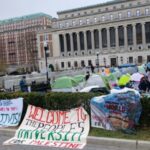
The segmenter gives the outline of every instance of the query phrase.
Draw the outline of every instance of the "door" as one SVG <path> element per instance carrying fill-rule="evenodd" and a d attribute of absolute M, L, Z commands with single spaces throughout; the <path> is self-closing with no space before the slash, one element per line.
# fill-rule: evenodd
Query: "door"
<path fill-rule="evenodd" d="M 113 66 L 117 66 L 117 59 L 115 58 L 111 58 L 111 68 Z"/>

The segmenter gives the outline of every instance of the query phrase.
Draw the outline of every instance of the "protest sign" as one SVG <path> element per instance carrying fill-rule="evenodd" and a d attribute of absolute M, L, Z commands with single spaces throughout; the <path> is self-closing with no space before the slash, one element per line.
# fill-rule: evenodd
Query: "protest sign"
<path fill-rule="evenodd" d="M 137 124 L 140 117 L 141 111 L 142 110 L 140 100 L 140 95 L 132 90 L 131 90 L 124 92 L 120 90 L 122 92 L 118 93 L 115 92 L 105 96 L 95 97 L 91 100 L 91 126 L 105 129 L 110 130 L 122 130 L 129 133 L 133 132 L 134 130 L 135 125 Z"/>
<path fill-rule="evenodd" d="M 23 106 L 23 98 L 16 98 L 18 99 L 4 100 L 0 100 L 0 127 L 16 126 L 19 124 L 21 117 Z"/>
<path fill-rule="evenodd" d="M 13 138 L 3 143 L 8 145 L 11 144 L 23 144 L 27 145 L 46 146 L 59 147 L 68 148 L 81 149 L 85 146 L 86 142 L 86 138 L 88 134 L 89 130 L 89 117 L 86 111 L 81 107 L 73 109 L 66 111 L 51 111 L 30 105 L 29 105 L 24 119 L 21 125 Z"/>

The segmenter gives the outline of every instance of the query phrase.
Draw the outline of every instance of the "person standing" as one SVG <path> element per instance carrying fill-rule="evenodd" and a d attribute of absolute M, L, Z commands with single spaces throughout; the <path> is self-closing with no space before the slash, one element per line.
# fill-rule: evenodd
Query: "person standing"
<path fill-rule="evenodd" d="M 28 89 L 26 81 L 26 77 L 24 75 L 20 81 L 19 86 L 20 84 L 20 88 L 22 92 L 28 92 Z"/>

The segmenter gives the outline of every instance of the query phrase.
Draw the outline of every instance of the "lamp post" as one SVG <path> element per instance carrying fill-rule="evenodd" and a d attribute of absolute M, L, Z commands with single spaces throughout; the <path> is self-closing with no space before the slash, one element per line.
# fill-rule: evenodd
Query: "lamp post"
<path fill-rule="evenodd" d="M 44 44 L 45 58 L 46 72 L 46 81 L 48 84 L 48 64 L 47 60 L 48 54 L 48 45 L 46 41 L 45 40 Z"/>
<path fill-rule="evenodd" d="M 98 67 L 98 73 L 99 71 L 99 52 L 97 52 L 96 55 L 97 56 L 96 63 L 97 69 Z"/>

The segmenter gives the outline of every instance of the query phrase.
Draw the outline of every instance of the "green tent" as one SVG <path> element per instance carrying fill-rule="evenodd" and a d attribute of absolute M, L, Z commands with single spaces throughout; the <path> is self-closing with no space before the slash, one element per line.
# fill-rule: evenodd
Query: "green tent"
<path fill-rule="evenodd" d="M 57 89 L 70 88 L 75 87 L 79 84 L 71 77 L 66 76 L 58 78 L 57 78 L 53 84 L 52 83 L 52 88 Z"/>
<path fill-rule="evenodd" d="M 112 88 L 118 84 L 118 82 L 117 77 L 113 74 L 111 73 L 110 75 L 106 76 L 106 78 L 110 88 Z"/>
<path fill-rule="evenodd" d="M 85 75 L 77 75 L 72 78 L 78 83 L 86 81 L 85 80 Z"/>
<path fill-rule="evenodd" d="M 119 86 L 124 86 L 128 83 L 130 82 L 131 78 L 132 77 L 128 74 L 124 75 L 122 75 L 119 80 L 118 82 Z"/>

